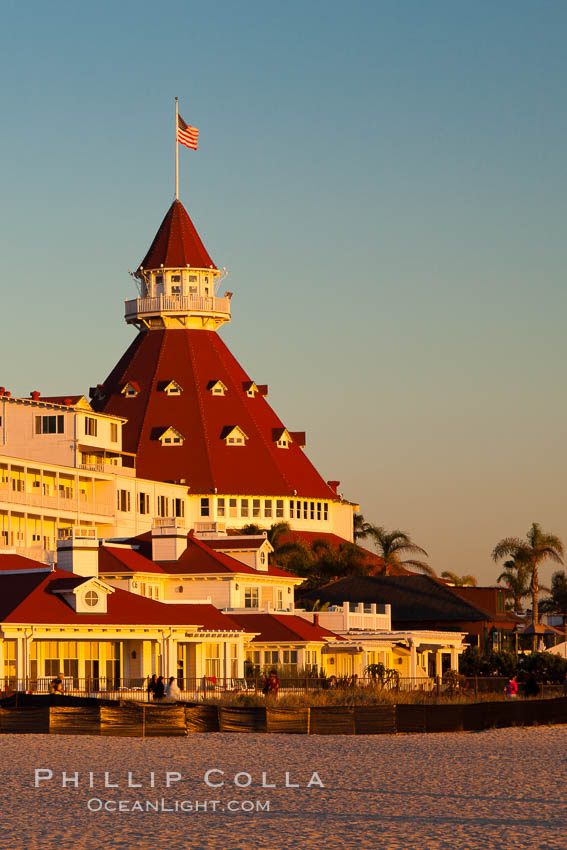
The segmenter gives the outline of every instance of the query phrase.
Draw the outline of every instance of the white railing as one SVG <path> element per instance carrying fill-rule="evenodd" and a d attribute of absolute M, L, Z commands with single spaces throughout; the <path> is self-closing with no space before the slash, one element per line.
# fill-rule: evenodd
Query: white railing
<path fill-rule="evenodd" d="M 230 299 L 207 296 L 167 296 L 161 295 L 148 298 L 138 298 L 125 301 L 125 318 L 163 313 L 182 313 L 186 314 L 197 313 L 221 313 L 230 316 Z"/>
<path fill-rule="evenodd" d="M 126 467 L 116 464 L 101 463 L 97 462 L 98 463 L 84 463 L 78 464 L 78 468 L 82 470 L 110 474 L 116 474 L 128 477 L 135 477 L 136 471 L 134 467 Z"/>
<path fill-rule="evenodd" d="M 61 510 L 90 514 L 98 514 L 106 516 L 113 516 L 114 510 L 113 505 L 86 500 L 84 497 L 74 498 L 37 494 L 13 489 L 4 485 L 0 485 L 0 501 L 32 507 L 45 508 L 53 508 Z"/>

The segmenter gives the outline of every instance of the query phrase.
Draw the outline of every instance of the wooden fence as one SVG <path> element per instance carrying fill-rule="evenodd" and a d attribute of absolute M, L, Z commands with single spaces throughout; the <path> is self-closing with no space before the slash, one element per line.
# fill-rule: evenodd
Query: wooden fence
<path fill-rule="evenodd" d="M 552 724 L 567 724 L 567 698 L 517 700 L 460 704 L 418 704 L 302 707 L 298 708 L 280 708 L 276 705 L 253 707 L 218 706 L 209 704 L 150 704 L 124 701 L 120 702 L 34 695 L 20 695 L 17 706 L 15 699 L 3 701 L 0 707 L 0 733 L 53 733 L 57 734 L 148 737 L 161 736 L 184 736 L 198 732 L 269 733 L 337 735 L 414 733 L 476 731 L 501 727 Z"/>

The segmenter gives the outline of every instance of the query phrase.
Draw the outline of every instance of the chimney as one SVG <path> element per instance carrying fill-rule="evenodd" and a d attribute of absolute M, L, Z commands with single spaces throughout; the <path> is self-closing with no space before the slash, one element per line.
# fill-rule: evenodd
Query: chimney
<path fill-rule="evenodd" d="M 328 485 L 334 493 L 337 494 L 337 490 L 339 485 L 340 485 L 340 481 L 331 480 L 326 482 Z"/>
<path fill-rule="evenodd" d="M 40 397 L 40 392 L 36 390 L 37 391 L 32 391 L 30 394 L 31 399 L 35 401 L 38 401 Z"/>
<path fill-rule="evenodd" d="M 187 531 L 181 518 L 155 518 L 153 524 L 151 533 L 152 545 L 152 559 L 154 562 L 165 561 L 177 561 L 181 556 L 187 547 Z"/>
<path fill-rule="evenodd" d="M 72 526 L 74 527 L 59 529 L 57 544 L 57 566 L 61 569 L 82 577 L 89 577 L 98 576 L 98 553 L 99 547 L 97 529 L 93 527 Z"/>
<path fill-rule="evenodd" d="M 6 391 L 5 388 L 6 387 L 0 387 L 0 396 L 4 395 Z"/>
<path fill-rule="evenodd" d="M 314 614 L 313 625 L 318 627 L 319 625 L 319 614 L 317 613 Z"/>
<path fill-rule="evenodd" d="M 64 405 L 67 406 L 71 406 L 72 404 L 72 398 L 68 397 L 67 396 L 64 400 Z"/>

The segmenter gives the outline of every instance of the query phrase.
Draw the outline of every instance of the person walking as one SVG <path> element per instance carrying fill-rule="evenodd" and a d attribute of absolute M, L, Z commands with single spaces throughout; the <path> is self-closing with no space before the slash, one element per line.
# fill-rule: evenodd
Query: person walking
<path fill-rule="evenodd" d="M 269 674 L 266 685 L 266 690 L 265 692 L 267 696 L 271 696 L 277 699 L 279 687 L 279 682 L 276 671 L 272 669 Z"/>

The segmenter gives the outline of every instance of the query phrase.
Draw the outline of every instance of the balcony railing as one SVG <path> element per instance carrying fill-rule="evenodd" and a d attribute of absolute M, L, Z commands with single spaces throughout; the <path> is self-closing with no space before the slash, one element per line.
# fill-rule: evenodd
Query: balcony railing
<path fill-rule="evenodd" d="M 19 490 L 13 490 L 10 486 L 0 485 L 0 502 L 7 502 L 23 506 L 43 508 L 52 508 L 67 511 L 78 512 L 82 514 L 95 514 L 107 516 L 112 516 L 114 512 L 113 506 L 109 504 L 90 501 L 82 497 L 78 499 L 55 495 L 47 495 L 39 493 L 31 493 Z"/>
<path fill-rule="evenodd" d="M 181 314 L 223 314 L 230 318 L 230 299 L 217 297 L 192 295 L 188 296 L 167 296 L 162 295 L 148 298 L 138 298 L 125 301 L 125 319 L 132 318 L 139 316 L 150 316 L 164 313 Z"/>
<path fill-rule="evenodd" d="M 136 477 L 136 472 L 135 468 L 114 464 L 99 462 L 93 463 L 82 463 L 78 464 L 78 468 L 82 470 L 108 474 L 116 474 L 128 477 Z"/>

